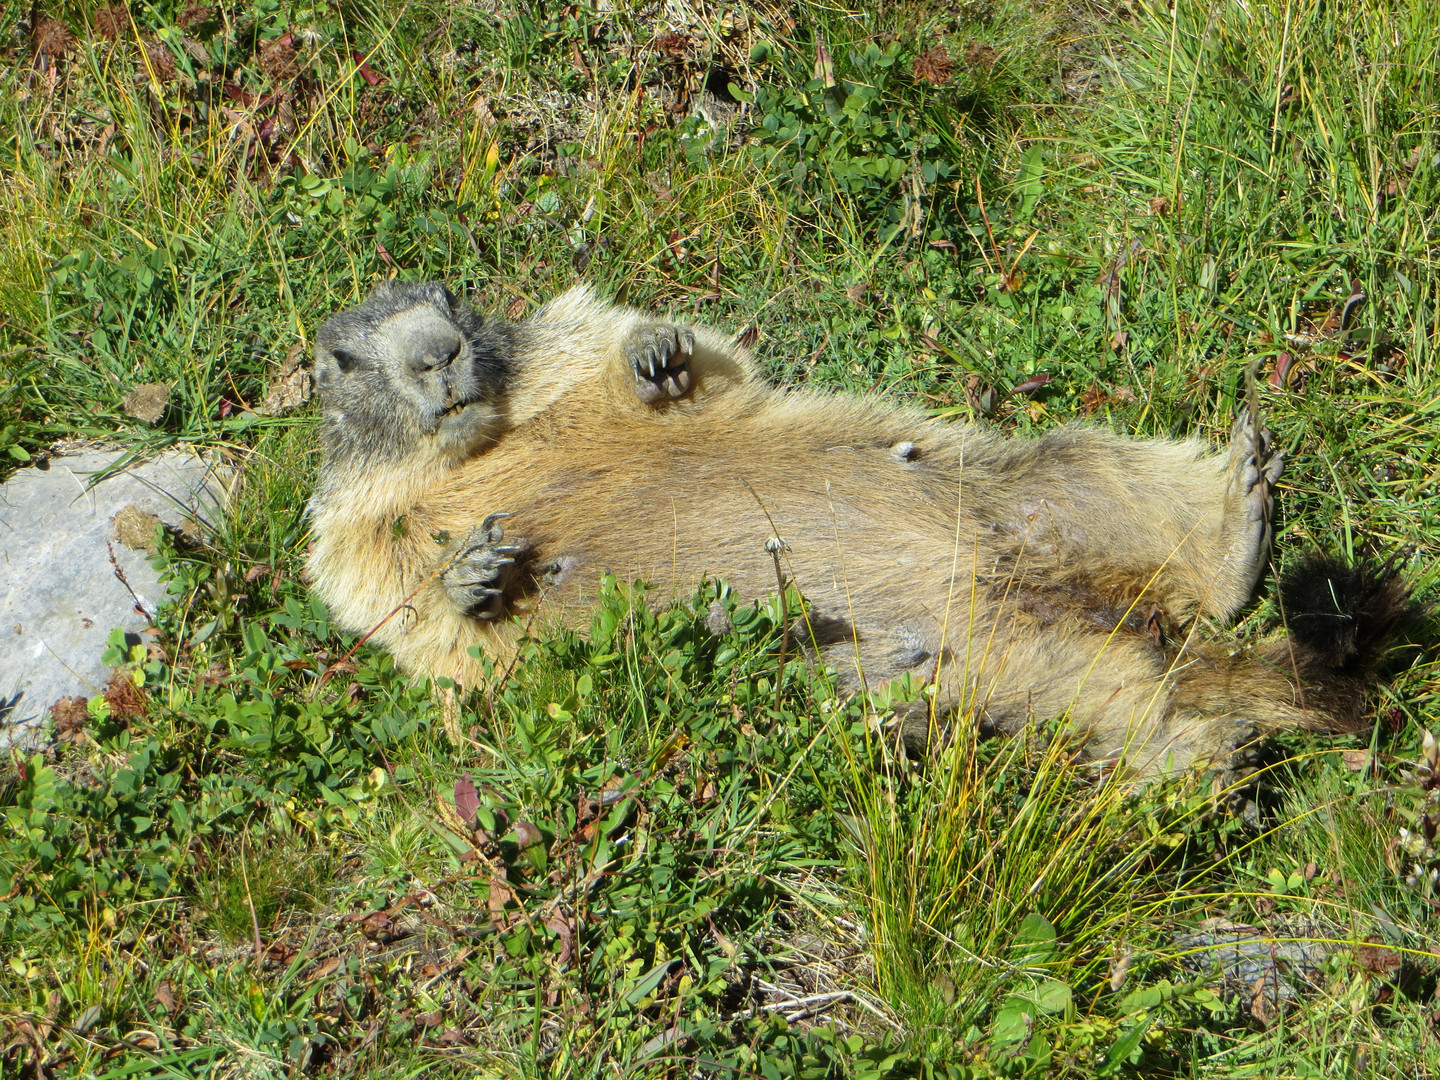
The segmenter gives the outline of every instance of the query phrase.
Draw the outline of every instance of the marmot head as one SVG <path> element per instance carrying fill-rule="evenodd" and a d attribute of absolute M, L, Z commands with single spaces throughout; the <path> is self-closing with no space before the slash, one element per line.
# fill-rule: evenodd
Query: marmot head
<path fill-rule="evenodd" d="M 507 372 L 506 325 L 490 325 L 441 285 L 388 282 L 378 285 L 360 306 L 333 315 L 315 336 L 314 370 L 323 410 L 322 439 L 328 465 L 349 461 L 392 462 L 419 453 L 456 461 L 496 437 Z"/>

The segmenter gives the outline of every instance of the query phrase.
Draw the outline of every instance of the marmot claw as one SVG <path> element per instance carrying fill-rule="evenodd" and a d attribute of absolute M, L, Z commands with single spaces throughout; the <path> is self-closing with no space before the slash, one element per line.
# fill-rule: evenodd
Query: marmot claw
<path fill-rule="evenodd" d="M 504 614 L 504 591 L 513 573 L 514 556 L 526 549 L 523 544 L 503 545 L 504 531 L 497 522 L 510 514 L 495 513 L 487 516 L 480 525 L 469 534 L 452 563 L 442 575 L 442 582 L 450 600 L 464 615 L 485 620 L 498 618 Z"/>
<path fill-rule="evenodd" d="M 626 355 L 634 373 L 637 397 L 646 404 L 681 398 L 689 389 L 691 384 L 689 365 L 694 349 L 694 334 L 689 328 L 656 322 L 634 330 L 626 343 Z"/>

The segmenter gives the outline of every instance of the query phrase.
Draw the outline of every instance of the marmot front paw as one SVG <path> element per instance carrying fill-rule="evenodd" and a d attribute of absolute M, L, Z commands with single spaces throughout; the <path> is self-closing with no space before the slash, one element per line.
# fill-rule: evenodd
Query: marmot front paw
<path fill-rule="evenodd" d="M 642 325 L 632 332 L 625 345 L 626 354 L 634 373 L 637 397 L 648 404 L 681 398 L 691 386 L 689 366 L 695 343 L 693 331 L 686 327 L 662 323 Z"/>
<path fill-rule="evenodd" d="M 473 530 L 463 543 L 460 552 L 442 575 L 442 581 L 449 599 L 461 613 L 471 617 L 487 620 L 503 616 L 505 612 L 503 593 L 514 571 L 514 556 L 524 550 L 524 545 L 503 545 L 504 532 L 497 521 L 510 515 L 503 513 L 495 513 L 487 516 L 479 527 Z"/>

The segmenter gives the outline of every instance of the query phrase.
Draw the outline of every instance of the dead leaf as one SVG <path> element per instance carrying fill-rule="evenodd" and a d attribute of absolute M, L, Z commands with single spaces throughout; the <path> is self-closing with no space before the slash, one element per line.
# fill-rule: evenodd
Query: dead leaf
<path fill-rule="evenodd" d="M 159 83 L 166 84 L 177 80 L 177 76 L 183 80 L 188 81 L 187 77 L 180 73 L 171 50 L 162 42 L 156 40 L 145 44 L 145 54 L 148 62 L 149 72 Z"/>
<path fill-rule="evenodd" d="M 479 131 L 484 132 L 489 131 L 497 126 L 498 121 L 491 108 L 488 99 L 483 95 L 477 95 L 471 106 L 471 111 L 476 120 Z"/>
<path fill-rule="evenodd" d="M 998 58 L 998 51 L 989 45 L 981 45 L 973 39 L 968 42 L 965 53 L 966 62 L 971 66 L 989 70 L 993 68 Z"/>
<path fill-rule="evenodd" d="M 524 297 L 517 296 L 508 306 L 506 313 L 508 318 L 512 321 L 519 320 L 528 308 L 528 304 Z"/>
<path fill-rule="evenodd" d="M 1250 1011 L 1252 1017 L 1261 1024 L 1268 1027 L 1278 1014 L 1276 997 L 1278 996 L 1272 987 L 1270 977 L 1263 975 L 1253 983 Z"/>
<path fill-rule="evenodd" d="M 688 256 L 688 250 L 681 241 L 681 235 L 679 229 L 675 229 L 670 232 L 667 241 L 668 249 L 675 263 L 684 263 Z"/>
<path fill-rule="evenodd" d="M 1097 382 L 1093 382 L 1081 395 L 1080 403 L 1082 412 L 1086 415 L 1091 415 L 1111 400 L 1110 395 L 1105 392 Z"/>
<path fill-rule="evenodd" d="M 286 82 L 295 78 L 299 73 L 298 53 L 295 47 L 295 37 L 288 33 L 261 44 L 260 49 L 260 65 L 263 71 L 277 82 Z"/>
<path fill-rule="evenodd" d="M 111 677 L 104 690 L 103 695 L 113 718 L 124 721 L 144 716 L 148 710 L 148 701 L 144 693 L 127 673 L 117 670 Z"/>
<path fill-rule="evenodd" d="M 154 1001 L 172 1015 L 176 1008 L 176 997 L 172 983 L 168 980 L 161 980 L 156 986 L 154 992 Z"/>
<path fill-rule="evenodd" d="M 1341 751 L 1340 755 L 1343 763 L 1349 771 L 1358 772 L 1364 772 L 1372 767 L 1371 752 L 1367 749 Z"/>
<path fill-rule="evenodd" d="M 1110 963 L 1109 984 L 1112 992 L 1118 992 L 1126 982 L 1134 953 L 1132 949 L 1124 948 Z"/>
<path fill-rule="evenodd" d="M 522 820 L 516 823 L 513 830 L 513 835 L 518 848 L 523 850 L 543 841 L 543 836 L 540 830 L 531 822 Z"/>
<path fill-rule="evenodd" d="M 858 304 L 863 303 L 868 291 L 868 283 L 858 283 L 846 286 L 845 291 L 847 298 L 853 303 Z"/>
<path fill-rule="evenodd" d="M 1393 980 L 1399 972 L 1402 965 L 1402 959 L 1399 953 L 1385 947 L 1372 937 L 1364 944 L 1355 946 L 1354 955 L 1364 969 L 1375 976 L 1389 980 Z"/>
<path fill-rule="evenodd" d="M 86 698 L 76 696 L 58 699 L 51 707 L 50 714 L 58 740 L 78 739 L 83 733 L 89 718 Z"/>
<path fill-rule="evenodd" d="M 324 978 L 340 968 L 343 962 L 339 956 L 331 956 L 321 961 L 309 974 L 308 981 L 314 981 Z"/>
<path fill-rule="evenodd" d="M 242 112 L 222 105 L 219 110 L 226 122 L 231 125 L 239 141 L 244 142 L 253 141 L 255 137 L 255 130 L 246 114 Z"/>
<path fill-rule="evenodd" d="M 1292 362 L 1291 354 L 1282 351 L 1277 355 L 1274 369 L 1268 377 L 1267 382 L 1272 389 L 1281 389 L 1287 384 L 1287 374 Z"/>
<path fill-rule="evenodd" d="M 381 910 L 364 915 L 359 919 L 359 929 L 366 938 L 381 944 L 387 944 L 405 935 L 404 931 L 394 922 L 386 911 Z"/>
<path fill-rule="evenodd" d="M 915 58 L 911 66 L 912 76 L 918 81 L 923 81 L 936 86 L 942 85 L 949 81 L 954 71 L 955 64 L 942 44 L 935 44 Z"/>
<path fill-rule="evenodd" d="M 68 26 L 64 23 L 52 18 L 43 18 L 36 23 L 31 35 L 32 45 L 36 55 L 42 58 L 54 58 L 69 52 L 74 46 L 75 39 Z"/>
<path fill-rule="evenodd" d="M 168 403 L 171 386 L 166 383 L 149 383 L 137 385 L 122 398 L 122 410 L 131 417 L 150 423 L 158 421 L 164 413 Z"/>
<path fill-rule="evenodd" d="M 424 1027 L 429 1028 L 437 1027 L 443 1022 L 444 1018 L 443 1010 L 438 1009 L 432 1012 L 416 1015 L 416 1021 Z"/>
<path fill-rule="evenodd" d="M 216 17 L 216 10 L 212 5 L 198 4 L 189 4 L 184 7 L 176 17 L 177 24 L 184 29 L 190 29 Z"/>
<path fill-rule="evenodd" d="M 504 871 L 500 870 L 492 878 L 487 899 L 487 910 L 492 924 L 499 930 L 505 930 L 508 925 L 505 915 L 505 910 L 508 903 L 514 896 L 503 879 Z"/>
<path fill-rule="evenodd" d="M 568 964 L 573 954 L 573 930 L 569 921 L 561 914 L 557 912 L 545 921 L 545 927 L 560 938 L 561 948 L 557 963 L 562 969 Z"/>
<path fill-rule="evenodd" d="M 109 41 L 115 41 L 130 28 L 128 6 L 120 4 L 113 4 L 96 10 L 92 18 L 92 25 L 95 33 Z"/>
<path fill-rule="evenodd" d="M 314 381 L 311 371 L 304 363 L 304 344 L 296 342 L 289 349 L 278 375 L 270 386 L 265 399 L 256 411 L 263 415 L 278 415 L 297 408 L 310 400 L 314 393 Z"/>

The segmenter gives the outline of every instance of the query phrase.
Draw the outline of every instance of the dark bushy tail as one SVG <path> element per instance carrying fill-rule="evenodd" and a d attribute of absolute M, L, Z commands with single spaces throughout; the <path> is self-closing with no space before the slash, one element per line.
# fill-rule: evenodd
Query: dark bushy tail
<path fill-rule="evenodd" d="M 1413 600 L 1394 560 L 1378 563 L 1361 561 L 1352 566 L 1339 558 L 1316 552 L 1291 565 L 1282 575 L 1277 592 L 1289 635 L 1267 651 L 1273 662 L 1299 676 L 1305 709 L 1314 716 L 1316 727 L 1334 731 L 1353 731 L 1363 728 L 1367 691 L 1382 672 L 1389 648 L 1397 639 L 1418 626 L 1428 613 L 1425 607 Z"/>

